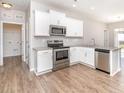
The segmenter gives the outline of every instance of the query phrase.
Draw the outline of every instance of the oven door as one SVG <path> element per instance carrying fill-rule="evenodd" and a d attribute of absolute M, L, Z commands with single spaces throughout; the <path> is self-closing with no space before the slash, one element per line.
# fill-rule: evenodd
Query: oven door
<path fill-rule="evenodd" d="M 66 61 L 69 61 L 69 49 L 68 48 L 66 49 L 55 49 L 54 52 L 54 64 L 58 64 L 62 63 Z"/>
<path fill-rule="evenodd" d="M 65 27 L 57 26 L 50 26 L 50 35 L 53 36 L 65 36 L 66 32 L 66 28 Z"/>

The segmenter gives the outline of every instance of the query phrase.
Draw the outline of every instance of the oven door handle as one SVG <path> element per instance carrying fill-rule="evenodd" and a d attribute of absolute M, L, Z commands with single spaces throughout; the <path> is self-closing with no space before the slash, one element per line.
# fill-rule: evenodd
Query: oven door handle
<path fill-rule="evenodd" d="M 69 52 L 69 48 L 65 48 L 63 49 L 54 49 L 54 51 L 61 51 L 68 50 Z"/>

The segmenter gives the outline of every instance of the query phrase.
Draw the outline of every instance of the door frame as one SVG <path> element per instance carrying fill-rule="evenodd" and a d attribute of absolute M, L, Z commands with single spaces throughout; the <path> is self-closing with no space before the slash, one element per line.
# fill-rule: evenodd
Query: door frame
<path fill-rule="evenodd" d="M 23 36 L 23 39 L 24 40 L 23 43 L 24 43 L 24 47 L 23 48 L 24 50 L 23 50 L 23 57 L 22 57 L 23 62 L 25 62 L 26 60 L 25 60 L 25 23 L 19 23 L 20 22 L 0 21 L 0 26 L 1 28 L 0 28 L 0 39 L 1 41 L 0 41 L 0 51 L 1 51 L 1 54 L 0 54 L 1 56 L 0 56 L 0 65 L 3 66 L 3 58 L 5 58 L 3 57 L 3 52 L 4 52 L 3 49 L 4 46 L 3 46 L 3 25 L 4 23 L 8 23 L 8 24 L 17 24 L 17 25 L 21 25 L 22 26 L 22 36 L 21 37 Z M 23 35 L 24 35 L 24 36 Z"/>

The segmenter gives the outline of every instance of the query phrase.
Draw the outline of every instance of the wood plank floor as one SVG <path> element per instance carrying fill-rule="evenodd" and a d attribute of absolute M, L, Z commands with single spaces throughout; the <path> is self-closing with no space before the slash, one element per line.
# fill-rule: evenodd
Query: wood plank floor
<path fill-rule="evenodd" d="M 124 70 L 119 73 L 115 76 L 114 77 L 110 77 L 109 75 L 104 73 L 87 67 L 79 64 L 77 65 L 72 66 L 69 68 L 46 74 L 42 76 L 36 77 L 33 73 L 29 72 L 27 65 L 25 63 L 21 62 L 21 58 L 20 57 L 17 57 L 13 58 L 9 58 L 5 59 L 5 63 L 4 67 L 0 67 L 0 93 L 124 93 Z"/>

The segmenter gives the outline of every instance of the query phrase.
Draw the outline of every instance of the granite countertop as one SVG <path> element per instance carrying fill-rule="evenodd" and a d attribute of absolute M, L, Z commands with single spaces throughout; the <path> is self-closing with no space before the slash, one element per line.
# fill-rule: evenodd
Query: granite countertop
<path fill-rule="evenodd" d="M 46 47 L 35 47 L 37 48 L 33 48 L 33 50 L 38 51 L 51 50 L 52 50 L 52 48 Z"/>
<path fill-rule="evenodd" d="M 122 48 L 114 47 L 95 47 L 98 49 L 103 49 L 112 51 L 119 50 Z"/>
<path fill-rule="evenodd" d="M 94 46 L 82 45 L 72 45 L 69 47 L 83 47 L 87 48 L 100 49 L 110 50 L 111 51 L 120 50 L 122 48 L 114 47 L 108 47 L 98 46 Z M 33 50 L 38 51 L 48 50 L 52 50 L 52 48 L 48 47 L 35 47 L 37 48 L 33 48 Z"/>
<path fill-rule="evenodd" d="M 73 45 L 69 47 L 84 47 L 89 48 L 100 49 L 104 49 L 112 51 L 116 50 L 120 50 L 122 48 L 114 47 L 109 47 L 99 46 L 95 46 L 83 45 L 75 45 L 73 46 Z"/>
<path fill-rule="evenodd" d="M 92 48 L 96 48 L 94 46 L 82 45 L 72 45 L 69 47 L 81 47 Z"/>

